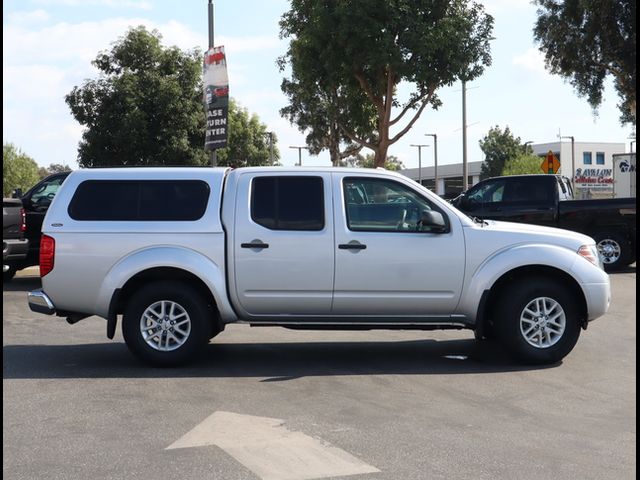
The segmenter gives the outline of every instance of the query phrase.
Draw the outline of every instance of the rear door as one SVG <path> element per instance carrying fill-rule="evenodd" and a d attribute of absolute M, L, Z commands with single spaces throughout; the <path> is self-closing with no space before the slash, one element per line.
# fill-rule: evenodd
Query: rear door
<path fill-rule="evenodd" d="M 358 316 L 360 321 L 381 317 L 392 318 L 448 318 L 457 306 L 464 276 L 465 256 L 464 234 L 459 220 L 401 181 L 380 176 L 360 177 L 334 172 L 334 195 L 336 235 L 335 243 L 336 259 L 335 287 L 332 314 L 339 316 Z M 442 232 L 431 231 L 418 225 L 424 210 L 432 210 L 442 213 L 446 222 L 446 230 Z"/>
<path fill-rule="evenodd" d="M 234 291 L 243 317 L 256 320 L 261 317 L 304 316 L 325 316 L 330 314 L 333 286 L 334 262 L 332 201 L 330 173 L 248 173 L 242 174 L 238 181 L 234 226 L 232 233 L 234 256 Z"/>

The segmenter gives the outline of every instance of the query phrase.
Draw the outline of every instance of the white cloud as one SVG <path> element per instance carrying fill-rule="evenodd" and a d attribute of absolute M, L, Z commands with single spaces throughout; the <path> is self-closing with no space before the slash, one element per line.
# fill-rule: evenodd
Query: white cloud
<path fill-rule="evenodd" d="M 477 3 L 481 3 L 485 6 L 486 11 L 493 15 L 507 11 L 518 9 L 523 9 L 531 7 L 531 0 L 486 0 Z"/>
<path fill-rule="evenodd" d="M 546 76 L 547 72 L 545 68 L 544 56 L 537 48 L 530 48 L 524 53 L 513 58 L 512 64 L 523 68 L 531 72 Z"/>
<path fill-rule="evenodd" d="M 40 9 L 33 11 L 18 11 L 10 13 L 8 16 L 9 23 L 14 24 L 26 24 L 39 23 L 47 21 L 50 17 L 48 13 L 45 10 Z"/>
<path fill-rule="evenodd" d="M 136 9 L 149 10 L 153 7 L 150 2 L 143 0 L 35 0 L 34 3 L 50 6 L 67 6 L 71 7 L 94 6 L 99 6 L 115 8 L 129 8 Z"/>

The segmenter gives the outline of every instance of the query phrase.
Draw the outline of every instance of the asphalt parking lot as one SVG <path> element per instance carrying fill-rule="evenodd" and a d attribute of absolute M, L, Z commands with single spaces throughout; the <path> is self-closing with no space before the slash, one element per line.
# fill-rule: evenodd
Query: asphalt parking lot
<path fill-rule="evenodd" d="M 113 342 L 106 338 L 106 322 L 94 316 L 70 327 L 63 319 L 34 314 L 27 307 L 26 292 L 39 286 L 39 278 L 23 273 L 3 288 L 3 472 L 8 479 L 287 479 L 316 478 L 399 479 L 632 479 L 636 472 L 636 266 L 611 276 L 613 299 L 609 313 L 583 332 L 574 351 L 560 364 L 543 368 L 520 367 L 490 344 L 476 342 L 469 331 L 441 332 L 299 332 L 276 328 L 230 327 L 210 344 L 204 361 L 181 369 L 153 369 L 138 364 L 125 347 L 119 330 Z"/>

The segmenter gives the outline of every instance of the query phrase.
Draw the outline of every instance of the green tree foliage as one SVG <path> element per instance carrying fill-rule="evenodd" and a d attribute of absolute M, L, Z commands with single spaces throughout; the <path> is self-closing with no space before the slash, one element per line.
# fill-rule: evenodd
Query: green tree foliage
<path fill-rule="evenodd" d="M 281 68 L 287 63 L 291 68 L 291 80 L 284 80 L 283 89 L 291 104 L 283 113 L 302 128 L 311 130 L 310 144 L 324 149 L 348 139 L 356 145 L 369 148 L 375 152 L 375 166 L 384 165 L 389 147 L 407 133 L 428 105 L 436 108 L 441 104 L 435 92 L 440 88 L 461 79 L 469 81 L 479 76 L 491 62 L 489 43 L 494 19 L 485 13 L 482 6 L 465 0 L 373 0 L 369 1 L 339 0 L 320 2 L 313 0 L 292 0 L 290 10 L 281 18 L 281 37 L 290 39 L 289 49 L 280 62 Z M 396 88 L 401 81 L 412 85 L 412 94 L 402 102 L 397 96 Z M 325 116 L 322 122 L 313 116 Z M 390 133 L 392 127 L 398 130 L 395 134 Z"/>
<path fill-rule="evenodd" d="M 364 155 L 358 154 L 342 160 L 338 165 L 341 166 L 363 168 L 375 168 L 375 156 L 371 154 Z M 405 168 L 403 163 L 396 156 L 388 155 L 383 168 L 393 171 L 398 171 Z"/>
<path fill-rule="evenodd" d="M 230 99 L 228 121 L 229 139 L 227 148 L 218 150 L 217 157 L 218 165 L 236 167 L 270 165 L 270 152 L 269 137 L 266 124 L 261 123 L 256 114 L 250 114 L 247 109 L 239 106 L 235 100 Z M 277 137 L 273 133 L 273 163 L 277 165 L 280 157 L 279 151 L 276 145 Z"/>
<path fill-rule="evenodd" d="M 607 77 L 612 76 L 620 99 L 621 123 L 636 123 L 636 0 L 566 0 L 562 2 L 555 0 L 536 0 L 538 7 L 538 18 L 534 30 L 534 38 L 540 45 L 540 49 L 544 54 L 547 67 L 552 73 L 557 74 L 568 80 L 580 96 L 586 97 L 595 111 L 603 101 L 604 82 Z"/>
<path fill-rule="evenodd" d="M 3 197 L 9 197 L 15 188 L 19 188 L 25 191 L 39 181 L 37 162 L 10 143 L 3 143 Z"/>
<path fill-rule="evenodd" d="M 520 137 L 515 137 L 511 132 L 508 126 L 503 131 L 497 126 L 491 128 L 486 136 L 478 142 L 484 154 L 484 161 L 481 167 L 481 178 L 487 178 L 501 175 L 505 166 L 507 160 L 516 158 L 523 153 L 524 149 L 521 143 Z"/>
<path fill-rule="evenodd" d="M 101 52 L 92 63 L 101 72 L 98 79 L 88 80 L 80 87 L 75 87 L 65 99 L 77 121 L 86 128 L 79 146 L 78 158 L 80 167 L 117 166 L 210 165 L 210 154 L 204 150 L 205 115 L 202 97 L 202 57 L 197 48 L 186 53 L 175 47 L 166 48 L 161 45 L 161 35 L 156 31 L 149 32 L 142 26 L 132 29 L 115 43 L 109 52 Z M 228 147 L 217 151 L 219 165 L 269 165 L 269 148 L 265 125 L 260 123 L 256 115 L 250 116 L 246 110 L 238 108 L 232 101 L 228 117 L 229 131 Z M 274 134 L 274 157 L 279 158 Z"/>
<path fill-rule="evenodd" d="M 520 153 L 518 156 L 507 159 L 502 170 L 501 175 L 505 176 L 510 175 L 537 174 L 543 173 L 540 167 L 544 159 L 536 155 Z"/>
<path fill-rule="evenodd" d="M 175 47 L 166 48 L 161 45 L 161 36 L 157 31 L 149 32 L 141 26 L 129 30 L 126 35 L 117 41 L 109 52 L 100 52 L 92 63 L 101 72 L 98 79 L 85 81 L 81 87 L 74 87 L 65 99 L 77 121 L 86 128 L 79 146 L 78 161 L 81 167 L 121 165 L 202 165 L 207 163 L 208 156 L 204 149 L 205 120 L 202 99 L 201 75 L 202 67 L 201 53 L 196 50 L 184 52 Z"/>

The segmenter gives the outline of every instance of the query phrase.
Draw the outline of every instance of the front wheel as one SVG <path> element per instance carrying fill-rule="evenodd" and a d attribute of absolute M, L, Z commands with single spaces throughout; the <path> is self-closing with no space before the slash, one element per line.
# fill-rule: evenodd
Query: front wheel
<path fill-rule="evenodd" d="M 184 364 L 194 359 L 205 348 L 211 334 L 210 329 L 211 324 L 206 303 L 200 295 L 184 284 L 175 282 L 156 282 L 142 288 L 132 296 L 125 310 L 122 327 L 124 339 L 131 352 L 144 362 L 157 366 L 171 366 Z"/>
<path fill-rule="evenodd" d="M 559 282 L 549 278 L 534 278 L 518 282 L 508 288 L 501 297 L 497 312 L 496 322 L 498 329 L 497 334 L 506 348 L 520 361 L 530 364 L 551 364 L 559 362 L 573 349 L 580 335 L 580 320 L 578 310 L 576 306 L 577 300 L 569 289 Z"/>

